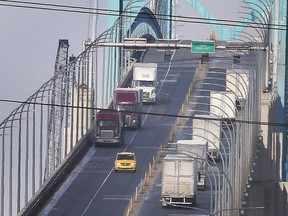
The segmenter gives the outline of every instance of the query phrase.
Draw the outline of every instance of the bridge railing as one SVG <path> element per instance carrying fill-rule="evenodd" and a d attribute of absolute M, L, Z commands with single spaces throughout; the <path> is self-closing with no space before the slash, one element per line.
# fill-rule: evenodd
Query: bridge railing
<path fill-rule="evenodd" d="M 56 184 L 60 183 L 65 175 L 78 161 L 76 155 L 82 155 L 93 138 L 93 126 L 97 109 L 107 107 L 111 102 L 114 88 L 124 85 L 133 65 L 136 61 L 131 52 L 126 54 L 122 48 L 97 47 L 97 42 L 117 42 L 127 36 L 140 37 L 144 34 L 152 33 L 157 36 L 153 31 L 158 27 L 151 27 L 155 22 L 150 21 L 156 18 L 146 9 L 141 11 L 140 5 L 135 4 L 140 1 L 131 1 L 124 11 L 127 16 L 132 7 L 142 14 L 146 12 L 152 17 L 146 27 L 141 24 L 142 31 L 133 31 L 131 25 L 137 23 L 137 15 L 118 17 L 113 26 L 101 34 L 95 41 L 85 42 L 84 51 L 76 57 L 70 57 L 68 64 L 58 69 L 52 78 L 45 83 L 31 96 L 25 101 L 13 101 L 20 104 L 0 125 L 0 152 L 1 156 L 0 165 L 0 215 L 27 215 L 35 211 L 44 200 L 52 194 Z M 144 6 L 148 4 L 148 0 Z"/>

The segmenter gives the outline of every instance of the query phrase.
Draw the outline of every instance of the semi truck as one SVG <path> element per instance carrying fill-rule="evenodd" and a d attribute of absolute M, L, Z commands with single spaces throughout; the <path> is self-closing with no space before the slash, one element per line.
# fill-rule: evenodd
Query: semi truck
<path fill-rule="evenodd" d="M 95 146 L 102 145 L 117 145 L 119 146 L 124 144 L 125 134 L 124 130 L 123 129 L 123 122 L 120 113 L 116 111 L 112 110 L 100 110 L 96 115 L 96 131 L 95 142 Z"/>
<path fill-rule="evenodd" d="M 138 88 L 143 89 L 143 102 L 146 103 L 154 103 L 156 102 L 157 92 L 157 84 L 158 86 L 157 77 L 157 64 L 155 63 L 135 63 L 133 67 L 133 76 L 131 84 L 132 89 L 133 88 Z"/>
<path fill-rule="evenodd" d="M 162 174 L 162 182 L 161 195 L 162 207 L 174 205 L 185 205 L 196 206 L 197 181 L 197 177 L 198 169 L 197 162 L 192 158 L 186 155 L 182 154 L 169 154 L 164 157 L 163 161 Z"/>
<path fill-rule="evenodd" d="M 222 130 L 221 132 L 221 127 L 222 127 L 220 119 L 218 120 L 217 120 L 217 116 L 211 115 L 194 115 L 195 118 L 193 118 L 192 127 L 192 139 L 203 140 L 207 141 L 208 143 L 208 152 L 210 155 L 210 157 L 217 161 L 220 159 L 220 145 Z M 216 120 L 212 120 L 212 119 L 216 119 Z"/>
<path fill-rule="evenodd" d="M 247 95 L 248 95 L 249 81 L 249 70 L 245 69 L 227 69 L 226 72 L 226 91 L 231 91 L 235 93 L 236 97 L 236 106 L 238 110 L 244 109 L 243 108 L 245 104 Z"/>
<path fill-rule="evenodd" d="M 143 91 L 142 89 L 130 88 L 117 88 L 114 90 L 113 105 L 113 109 L 114 109 L 120 112 L 123 120 L 124 126 L 124 128 L 128 129 L 129 128 L 133 129 L 137 129 L 141 127 L 142 122 L 141 117 L 141 113 L 143 110 Z"/>
<path fill-rule="evenodd" d="M 183 152 L 188 154 L 196 158 L 200 158 L 198 160 L 196 159 L 198 167 L 197 182 L 197 189 L 200 190 L 205 190 L 206 180 L 207 167 L 208 155 L 208 141 L 199 139 L 195 138 L 197 139 L 187 140 L 178 140 L 176 144 L 177 151 Z"/>
<path fill-rule="evenodd" d="M 231 120 L 236 118 L 236 97 L 234 92 L 228 91 L 210 91 L 210 113 L 215 116 L 222 118 L 225 120 Z"/>

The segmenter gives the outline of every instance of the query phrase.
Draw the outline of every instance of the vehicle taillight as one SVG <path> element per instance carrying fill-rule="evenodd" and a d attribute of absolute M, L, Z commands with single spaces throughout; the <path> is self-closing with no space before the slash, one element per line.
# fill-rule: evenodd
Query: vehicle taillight
<path fill-rule="evenodd" d="M 132 119 L 132 125 L 138 124 L 137 123 L 137 117 L 134 116 Z"/>

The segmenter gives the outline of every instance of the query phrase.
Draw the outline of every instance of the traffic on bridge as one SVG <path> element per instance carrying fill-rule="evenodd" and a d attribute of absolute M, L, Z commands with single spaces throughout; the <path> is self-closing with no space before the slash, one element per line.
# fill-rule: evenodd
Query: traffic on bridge
<path fill-rule="evenodd" d="M 89 14 L 89 38 L 83 40 L 82 49 L 79 55 L 69 55 L 69 39 L 59 39 L 53 76 L 25 101 L 6 101 L 20 104 L 0 125 L 0 168 L 1 182 L 0 215 L 82 216 L 99 215 L 103 216 L 120 215 L 131 216 L 164 215 L 255 216 L 288 215 L 288 170 L 287 125 L 286 54 L 287 6 L 283 0 L 272 1 L 244 0 L 239 8 L 240 20 L 215 19 L 200 0 L 182 1 L 202 17 L 180 16 L 178 0 L 151 0 L 107 1 L 106 9 L 100 8 L 105 4 L 95 0 L 91 0 L 88 7 L 56 4 L 4 1 L 3 6 L 29 8 L 35 10 L 53 10 Z M 178 28 L 190 23 L 197 24 L 200 32 L 203 24 L 210 25 L 213 30 L 205 38 L 195 39 L 179 37 Z M 96 34 L 100 15 L 104 15 L 108 25 L 104 31 Z"/>

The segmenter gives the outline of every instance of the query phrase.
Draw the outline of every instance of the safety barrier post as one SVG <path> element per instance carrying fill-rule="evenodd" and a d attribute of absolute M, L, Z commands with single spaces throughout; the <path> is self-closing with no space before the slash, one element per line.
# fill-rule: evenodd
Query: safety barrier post
<path fill-rule="evenodd" d="M 144 185 L 147 186 L 148 184 L 147 172 L 145 172 L 144 179 Z"/>
<path fill-rule="evenodd" d="M 140 183 L 140 193 L 143 194 L 144 193 L 143 180 L 143 178 Z"/>
<path fill-rule="evenodd" d="M 149 177 L 153 177 L 152 172 L 152 167 L 150 162 L 149 165 L 149 171 L 148 169 L 149 173 Z"/>
<path fill-rule="evenodd" d="M 130 204 L 129 213 L 132 213 L 133 211 L 133 200 L 131 196 L 130 200 Z"/>
<path fill-rule="evenodd" d="M 136 204 L 139 200 L 138 191 L 138 187 L 136 187 L 135 196 L 134 202 L 136 202 Z"/>

